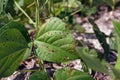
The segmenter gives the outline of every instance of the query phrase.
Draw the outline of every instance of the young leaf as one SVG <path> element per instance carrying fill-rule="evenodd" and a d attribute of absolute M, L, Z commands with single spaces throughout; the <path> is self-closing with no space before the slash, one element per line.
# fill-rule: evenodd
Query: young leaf
<path fill-rule="evenodd" d="M 54 79 L 57 80 L 94 80 L 91 76 L 84 72 L 78 71 L 80 70 L 75 70 L 68 68 L 64 68 L 57 70 L 54 74 Z"/>
<path fill-rule="evenodd" d="M 50 80 L 50 78 L 49 78 L 47 73 L 43 71 L 38 71 L 34 72 L 30 77 L 29 80 Z"/>
<path fill-rule="evenodd" d="M 6 77 L 12 74 L 18 67 L 20 63 L 23 59 L 24 54 L 27 48 L 28 48 L 27 43 L 25 39 L 19 30 L 15 29 L 4 29 L 6 30 L 2 30 L 0 33 L 0 78 L 2 77 Z"/>
<path fill-rule="evenodd" d="M 74 55 L 75 45 L 74 40 L 71 33 L 67 30 L 66 30 L 65 26 L 65 22 L 64 24 L 60 19 L 56 18 L 50 18 L 49 21 L 42 26 L 40 31 L 34 43 L 38 46 L 37 47 L 36 52 L 39 58 L 43 60 L 55 62 L 61 62 L 70 60 L 74 60 L 75 59 L 79 57 L 75 54 Z"/>
<path fill-rule="evenodd" d="M 107 66 L 103 65 L 100 61 L 101 60 L 97 59 L 97 57 L 90 54 L 87 53 L 89 53 L 87 49 L 86 51 L 86 47 L 79 47 L 77 50 L 78 53 L 80 57 L 85 63 L 88 67 L 96 71 L 99 71 L 104 73 L 108 73 L 108 71 Z M 96 53 L 91 53 L 94 54 Z M 93 52 L 93 51 L 92 50 L 92 52 Z M 95 52 L 95 51 L 94 50 L 94 52 Z"/>

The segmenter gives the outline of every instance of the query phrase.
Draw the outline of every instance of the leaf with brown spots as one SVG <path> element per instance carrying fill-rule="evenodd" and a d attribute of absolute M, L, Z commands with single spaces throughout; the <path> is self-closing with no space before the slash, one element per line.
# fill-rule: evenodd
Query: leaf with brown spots
<path fill-rule="evenodd" d="M 39 58 L 46 61 L 57 62 L 61 62 L 77 59 L 78 57 L 75 53 L 75 43 L 72 35 L 69 30 L 68 31 L 65 27 L 65 23 L 60 20 L 59 18 L 53 17 L 54 18 L 50 18 L 42 27 L 39 34 L 37 36 L 35 41 L 33 42 L 39 47 L 36 50 L 37 54 Z"/>

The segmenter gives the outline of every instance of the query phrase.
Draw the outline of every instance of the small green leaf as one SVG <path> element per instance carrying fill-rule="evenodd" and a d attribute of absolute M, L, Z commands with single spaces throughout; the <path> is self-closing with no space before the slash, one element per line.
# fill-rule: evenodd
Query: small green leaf
<path fill-rule="evenodd" d="M 84 72 L 78 70 L 74 70 L 69 68 L 64 68 L 57 70 L 54 74 L 54 79 L 57 80 L 94 80 L 91 76 Z"/>
<path fill-rule="evenodd" d="M 96 71 L 99 71 L 104 73 L 108 73 L 108 71 L 107 66 L 103 65 L 100 61 L 101 60 L 97 59 L 97 57 L 90 54 L 89 53 L 87 49 L 86 51 L 86 47 L 79 47 L 77 50 L 78 53 L 80 57 L 88 67 Z M 91 53 L 94 54 L 96 53 Z M 92 52 L 93 52 L 93 51 L 92 50 Z M 95 51 L 94 50 L 94 52 L 95 52 Z"/>
<path fill-rule="evenodd" d="M 47 73 L 43 71 L 38 71 L 34 72 L 30 77 L 29 80 L 50 80 L 50 78 L 49 78 Z"/>
<path fill-rule="evenodd" d="M 71 33 L 67 30 L 66 30 L 65 26 L 65 22 L 64 24 L 60 19 L 56 18 L 50 18 L 49 21 L 42 26 L 40 31 L 38 35 L 37 36 L 36 40 L 34 42 L 37 46 L 36 52 L 39 58 L 46 61 L 56 62 L 60 62 L 72 60 L 77 59 L 78 57 L 75 53 L 75 43 Z"/>

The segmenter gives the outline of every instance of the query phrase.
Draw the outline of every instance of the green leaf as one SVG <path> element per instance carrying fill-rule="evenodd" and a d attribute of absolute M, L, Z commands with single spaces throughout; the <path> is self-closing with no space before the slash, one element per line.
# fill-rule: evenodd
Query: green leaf
<path fill-rule="evenodd" d="M 61 62 L 70 60 L 74 60 L 75 59 L 79 57 L 74 53 L 75 51 L 75 45 L 74 40 L 71 33 L 67 30 L 66 30 L 65 26 L 65 22 L 64 24 L 60 19 L 56 18 L 50 18 L 49 21 L 42 26 L 38 35 L 35 41 L 35 43 L 37 46 L 36 52 L 40 59 L 48 61 L 57 62 Z"/>
<path fill-rule="evenodd" d="M 89 8 L 91 7 L 86 8 L 85 14 L 88 16 L 92 16 L 91 15 L 96 13 L 97 11 L 96 5 L 95 7 Z M 84 8 L 83 7 L 83 9 L 84 9 Z"/>
<path fill-rule="evenodd" d="M 47 73 L 43 71 L 38 71 L 34 72 L 30 77 L 29 80 L 50 80 L 50 78 L 49 78 Z"/>
<path fill-rule="evenodd" d="M 93 29 L 95 34 L 101 45 L 104 50 L 104 58 L 106 58 L 107 60 L 110 50 L 110 48 L 106 40 L 105 34 L 99 30 L 98 26 L 95 24 L 93 20 L 89 19 L 90 23 L 93 25 Z"/>
<path fill-rule="evenodd" d="M 117 46 L 118 50 L 117 48 L 118 53 L 118 57 L 117 60 L 115 67 L 116 69 L 120 69 L 120 23 L 116 21 L 113 21 L 114 29 L 115 27 L 116 37 Z"/>
<path fill-rule="evenodd" d="M 112 20 L 114 21 L 112 21 L 116 32 L 119 37 L 120 37 L 120 22 L 116 21 Z"/>
<path fill-rule="evenodd" d="M 4 77 L 8 77 L 9 76 L 18 68 L 20 63 L 23 59 L 24 53 L 25 53 L 25 49 L 17 51 L 16 52 L 10 55 L 5 57 L 0 60 L 0 78 Z M 0 54 L 1 56 L 1 52 Z"/>
<path fill-rule="evenodd" d="M 91 76 L 86 73 L 81 71 L 68 68 L 64 68 L 57 70 L 54 74 L 54 79 L 57 80 L 94 80 Z"/>
<path fill-rule="evenodd" d="M 89 54 L 89 51 L 86 49 L 86 47 L 80 47 L 77 49 L 77 51 L 80 57 L 83 61 L 90 68 L 96 71 L 99 71 L 104 73 L 108 73 L 108 69 L 107 69 L 107 66 L 101 63 L 100 60 L 96 56 L 92 55 L 91 54 L 95 54 L 95 53 L 91 53 L 96 51 L 93 51 L 91 52 L 91 51 L 90 52 L 91 54 Z"/>
<path fill-rule="evenodd" d="M 37 37 L 38 37 L 43 34 L 49 31 L 56 31 L 54 30 L 60 31 L 64 31 L 65 29 L 65 23 L 64 23 L 59 19 L 55 17 L 53 17 L 48 20 L 47 21 L 44 25 L 43 23 L 43 26 L 41 26 L 39 33 Z"/>
<path fill-rule="evenodd" d="M 76 32 L 79 33 L 85 33 L 85 28 L 84 28 L 78 24 L 76 25 L 75 26 Z"/>
<path fill-rule="evenodd" d="M 6 28 L 7 29 L 16 29 L 20 31 L 26 40 L 26 42 L 30 43 L 28 42 L 30 42 L 30 38 L 28 33 L 23 24 L 19 23 L 20 22 L 11 21 L 10 22 L 1 28 L 0 29 L 0 33 L 4 32 Z M 17 35 L 16 33 L 15 35 Z"/>
<path fill-rule="evenodd" d="M 18 51 L 27 47 L 27 45 L 26 41 L 20 32 L 16 29 L 8 29 L 6 30 L 2 33 L 0 35 L 0 52 L 1 56 L 0 54 L 0 60 L 5 57 L 11 55 L 11 53 L 15 53 L 13 52 Z"/>
<path fill-rule="evenodd" d="M 0 78 L 10 76 L 18 67 L 21 61 L 23 60 L 24 54 L 26 51 L 26 50 L 28 47 L 26 40 L 20 31 L 16 28 L 17 29 L 13 28 L 11 30 L 9 26 L 9 28 L 2 27 L 0 30 Z M 19 26 L 19 25 L 20 24 L 16 25 Z"/>
<path fill-rule="evenodd" d="M 11 20 L 12 16 L 15 16 L 16 15 L 16 11 L 13 9 L 15 9 L 14 4 L 14 0 L 8 0 L 8 1 L 5 7 L 5 13 L 8 14 L 9 14 Z"/>

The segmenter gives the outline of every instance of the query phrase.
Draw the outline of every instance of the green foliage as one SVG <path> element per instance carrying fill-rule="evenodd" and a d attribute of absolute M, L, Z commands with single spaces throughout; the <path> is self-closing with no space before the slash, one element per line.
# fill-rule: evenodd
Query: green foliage
<path fill-rule="evenodd" d="M 33 15 L 33 11 L 35 10 L 35 4 L 34 0 L 15 0 L 23 10 L 25 10 L 28 15 Z M 17 7 L 16 6 L 15 11 L 18 13 L 16 14 L 21 14 L 21 13 Z M 22 14 L 21 17 L 23 16 Z"/>
<path fill-rule="evenodd" d="M 91 51 L 89 52 L 88 49 L 86 47 L 80 47 L 77 49 L 77 51 L 78 52 L 81 59 L 84 61 L 85 64 L 86 64 L 88 67 L 96 71 L 100 71 L 100 72 L 107 73 L 108 74 L 108 70 L 106 65 L 102 64 L 102 62 L 100 62 L 100 60 L 95 55 L 92 55 L 97 53 L 95 51 Z M 90 54 L 91 53 L 91 54 Z"/>
<path fill-rule="evenodd" d="M 66 23 L 72 23 L 73 23 L 73 15 L 77 13 L 78 14 L 80 13 L 82 17 L 86 16 L 90 17 L 93 14 L 97 12 L 97 7 L 101 4 L 106 3 L 112 7 L 113 9 L 114 7 L 118 1 L 116 0 L 87 0 L 89 1 L 81 0 L 0 0 L 1 1 L 0 6 L 0 78 L 9 76 L 18 68 L 20 63 L 24 60 L 26 60 L 30 55 L 30 60 L 34 56 L 38 58 L 38 63 L 40 68 L 39 70 L 41 71 L 37 71 L 31 74 L 29 80 L 51 80 L 44 67 L 43 61 L 55 62 L 60 63 L 72 60 L 78 59 L 82 59 L 83 62 L 87 69 L 87 70 L 90 68 L 95 71 L 98 71 L 109 74 L 109 71 L 106 66 L 108 66 L 107 63 L 102 63 L 97 56 L 97 52 L 93 49 L 92 50 L 88 50 L 88 48 L 84 47 L 78 47 L 76 50 L 76 46 L 75 41 L 71 32 L 68 28 L 66 28 Z M 76 70 L 75 70 L 68 68 L 64 68 L 57 70 L 54 74 L 54 79 L 57 80 L 94 80 L 93 78 L 83 71 L 83 72 Z M 120 67 L 120 59 L 119 52 L 120 54 L 119 48 L 120 48 L 119 44 L 120 38 L 119 40 L 120 34 L 120 23 L 113 21 L 115 28 L 117 38 L 118 48 L 118 59 L 115 68 L 111 68 L 111 72 L 116 77 L 114 78 L 119 80 L 119 75 L 120 71 L 119 65 Z M 110 48 L 106 41 L 106 35 L 101 32 L 100 31 L 97 26 L 93 21 L 90 21 L 94 27 L 93 28 L 96 35 L 104 50 L 105 54 L 105 59 L 108 56 Z M 85 31 L 86 30 L 75 24 L 75 28 L 77 33 L 84 33 Z M 28 23 L 33 26 L 34 26 L 31 31 L 31 28 L 27 31 L 25 28 L 24 23 Z M 43 25 L 42 23 L 46 18 L 48 19 Z M 28 32 L 29 31 L 30 33 L 30 37 Z M 63 21 L 63 20 L 67 22 L 65 23 Z M 20 23 L 18 22 L 22 22 L 22 24 Z M 58 17 L 53 17 L 56 16 Z"/>
<path fill-rule="evenodd" d="M 3 30 L 10 29 L 15 29 L 19 30 L 24 37 L 27 43 L 28 42 L 29 43 L 30 42 L 30 38 L 28 33 L 23 24 L 22 24 L 18 22 L 10 21 L 9 23 L 4 26 L 0 29 L 1 33 L 5 31 Z"/>
<path fill-rule="evenodd" d="M 110 48 L 106 41 L 106 37 L 104 33 L 100 31 L 98 27 L 94 22 L 94 21 L 90 19 L 91 20 L 89 20 L 92 25 L 93 25 L 93 29 L 95 34 L 101 45 L 104 50 L 104 58 L 107 59 L 108 57 L 109 51 L 110 53 Z"/>
<path fill-rule="evenodd" d="M 61 2 L 55 3 L 54 6 L 54 12 L 55 16 L 57 16 L 61 18 L 64 18 L 69 17 L 76 13 L 81 11 L 83 8 L 83 6 L 79 0 L 62 0 L 64 1 L 61 0 Z M 61 6 L 61 4 L 62 4 L 62 5 Z"/>
<path fill-rule="evenodd" d="M 98 6 L 98 5 L 106 3 L 106 4 L 110 6 L 114 9 L 114 8 L 118 1 L 119 3 L 119 0 L 90 0 L 86 1 L 84 0 L 80 0 L 83 4 L 91 6 Z"/>
<path fill-rule="evenodd" d="M 84 28 L 78 24 L 74 26 L 74 27 L 76 31 L 76 33 L 85 33 L 85 28 Z"/>
<path fill-rule="evenodd" d="M 78 58 L 76 54 L 74 53 L 75 49 L 75 45 L 74 40 L 71 33 L 67 30 L 66 30 L 65 26 L 65 22 L 64 24 L 60 19 L 56 18 L 52 17 L 54 18 L 51 18 L 42 26 L 38 35 L 35 41 L 35 43 L 37 46 L 36 52 L 40 59 L 48 61 L 57 62 L 62 62 L 70 60 L 74 60 L 74 59 Z"/>
<path fill-rule="evenodd" d="M 116 36 L 117 47 L 118 55 L 117 61 L 115 67 L 116 69 L 120 69 L 119 65 L 120 67 L 120 23 L 116 21 L 113 21 L 113 24 L 115 28 Z"/>
<path fill-rule="evenodd" d="M 25 32 L 22 30 L 26 29 L 22 27 L 21 26 L 20 24 L 18 23 L 13 22 L 12 26 L 11 25 L 9 22 L 5 27 L 4 25 L 1 29 L 0 27 L 0 64 L 1 62 L 0 67 L 0 78 L 2 77 L 6 77 L 12 74 L 18 67 L 21 61 L 23 60 L 24 54 L 27 48 L 28 48 L 26 39 L 25 39 L 23 35 L 24 33 Z M 17 29 L 18 26 L 22 28 L 20 29 L 24 32 L 22 33 L 21 34 L 20 30 Z M 13 26 L 15 24 L 16 26 Z M 27 39 L 27 36 L 26 37 Z"/>
<path fill-rule="evenodd" d="M 115 80 L 119 80 L 120 78 L 119 73 L 120 75 L 120 69 L 116 69 L 114 68 L 112 69 L 114 76 L 113 74 L 113 79 Z"/>
<path fill-rule="evenodd" d="M 5 14 L 9 14 L 11 16 L 15 16 L 17 14 L 14 8 L 14 7 L 13 3 L 14 5 L 14 0 L 8 0 L 8 4 L 7 2 L 6 6 L 4 10 Z"/>
<path fill-rule="evenodd" d="M 0 15 L 3 14 L 8 1 L 9 0 L 0 0 Z"/>
<path fill-rule="evenodd" d="M 81 71 L 68 68 L 64 68 L 57 70 L 54 74 L 54 79 L 57 80 L 95 80 L 93 78 L 86 73 Z"/>
<path fill-rule="evenodd" d="M 9 21 L 6 15 L 0 15 L 0 28 L 5 25 L 5 24 L 9 22 Z"/>
<path fill-rule="evenodd" d="M 43 71 L 38 71 L 34 72 L 30 77 L 29 80 L 50 80 L 50 79 L 47 73 Z"/>

